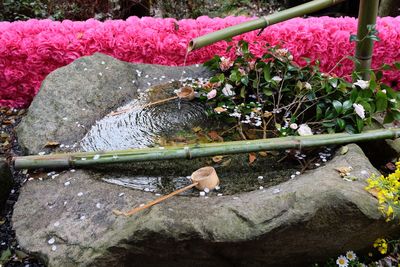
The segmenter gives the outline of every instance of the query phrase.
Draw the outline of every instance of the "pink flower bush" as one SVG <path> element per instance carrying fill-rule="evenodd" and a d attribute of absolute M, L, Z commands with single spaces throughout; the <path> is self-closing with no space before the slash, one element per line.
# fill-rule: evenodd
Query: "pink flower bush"
<path fill-rule="evenodd" d="M 0 22 L 0 106 L 27 107 L 38 90 L 43 80 L 51 71 L 70 63 L 77 58 L 99 52 L 107 54 L 124 61 L 168 65 L 172 66 L 183 65 L 187 44 L 191 39 L 216 30 L 251 19 L 244 17 L 211 18 L 205 17 L 187 20 L 131 17 L 125 21 L 119 20 L 100 22 L 93 19 L 81 22 L 64 21 L 56 22 L 49 20 L 31 20 L 24 22 Z M 349 35 L 356 32 L 356 20 L 352 18 L 339 18 L 321 17 L 323 18 L 295 19 L 268 27 L 259 36 L 257 30 L 234 38 L 234 43 L 243 38 L 252 44 L 251 49 L 257 56 L 262 54 L 265 44 L 280 45 L 292 53 L 296 62 L 304 64 L 304 57 L 320 61 L 322 71 L 329 71 L 344 55 L 354 55 L 354 43 L 349 43 Z M 381 41 L 376 43 L 374 50 L 373 67 L 400 60 L 400 17 L 394 18 L 387 17 L 379 19 L 377 27 Z M 188 56 L 187 64 L 202 63 L 216 54 L 231 58 L 235 58 L 235 51 L 226 52 L 227 42 L 219 42 L 208 47 L 191 52 Z M 338 76 L 348 75 L 352 69 L 352 62 L 348 60 L 333 71 Z M 397 82 L 400 78 L 400 72 L 385 72 L 385 82 Z"/>

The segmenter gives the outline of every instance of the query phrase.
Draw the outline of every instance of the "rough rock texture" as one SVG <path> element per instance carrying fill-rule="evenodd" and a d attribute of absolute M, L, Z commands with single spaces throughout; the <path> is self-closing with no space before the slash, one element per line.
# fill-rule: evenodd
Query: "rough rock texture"
<path fill-rule="evenodd" d="M 115 209 L 127 209 L 156 198 L 153 194 L 105 183 L 100 180 L 107 174 L 92 170 L 66 171 L 53 179 L 28 181 L 23 187 L 13 215 L 13 224 L 20 247 L 37 255 L 50 266 L 275 266 L 301 266 L 332 257 L 351 249 L 357 251 L 366 249 L 377 238 L 399 230 L 395 226 L 385 223 L 377 209 L 377 200 L 364 190 L 366 178 L 376 171 L 358 146 L 350 144 L 348 154 L 338 156 L 324 166 L 277 186 L 232 196 L 203 198 L 195 197 L 176 197 L 142 212 L 130 218 L 116 217 L 111 211 Z M 74 143 L 80 140 L 94 121 L 136 96 L 136 88 L 147 88 L 147 82 L 153 82 L 153 76 L 180 79 L 182 68 L 128 64 L 100 54 L 78 60 L 50 74 L 31 106 L 27 117 L 23 119 L 18 130 L 18 136 L 21 143 L 30 153 L 38 153 L 47 141 L 53 140 L 63 143 Z M 351 173 L 360 179 L 354 182 L 344 181 L 333 168 L 348 166 L 355 168 Z M 202 68 L 188 67 L 185 74 L 192 77 L 208 75 Z M 77 128 L 76 121 L 87 127 Z M 55 244 L 47 243 L 54 237 Z M 143 71 L 139 78 L 136 70 Z"/>
<path fill-rule="evenodd" d="M 12 187 L 13 181 L 11 173 L 9 166 L 6 161 L 6 159 L 0 156 L 0 210 L 2 210 Z"/>
<path fill-rule="evenodd" d="M 97 52 L 94 56 L 83 57 L 64 67 L 60 68 L 49 74 L 42 84 L 40 91 L 33 101 L 26 116 L 17 128 L 17 132 L 20 144 L 27 154 L 36 154 L 43 150 L 44 145 L 49 141 L 56 141 L 63 144 L 72 144 L 83 137 L 94 122 L 118 107 L 129 102 L 138 96 L 138 89 L 144 90 L 153 85 L 166 83 L 172 79 L 178 80 L 187 77 L 209 77 L 210 73 L 205 68 L 193 66 L 183 67 L 173 67 L 143 64 L 134 64 L 121 61 Z M 158 79 L 165 76 L 161 81 Z"/>
<path fill-rule="evenodd" d="M 366 249 L 376 238 L 395 231 L 395 227 L 381 220 L 375 198 L 364 190 L 366 178 L 376 171 L 357 145 L 349 145 L 349 152 L 345 155 L 339 155 L 322 167 L 274 187 L 233 196 L 212 197 L 207 199 L 194 197 L 176 197 L 129 218 L 117 217 L 111 213 L 113 209 L 125 209 L 154 199 L 155 195 L 100 182 L 98 174 L 87 171 L 65 172 L 53 180 L 28 182 L 24 187 L 15 208 L 13 220 L 18 240 L 22 248 L 38 255 L 50 266 L 155 266 L 161 263 L 166 266 L 277 266 L 301 266 L 339 254 L 351 249 L 357 251 Z M 333 168 L 351 165 L 354 169 L 352 174 L 360 179 L 354 182 L 344 181 Z M 57 249 L 53 251 L 47 241 L 54 236 Z M 70 185 L 64 186 L 65 181 L 70 181 Z"/>

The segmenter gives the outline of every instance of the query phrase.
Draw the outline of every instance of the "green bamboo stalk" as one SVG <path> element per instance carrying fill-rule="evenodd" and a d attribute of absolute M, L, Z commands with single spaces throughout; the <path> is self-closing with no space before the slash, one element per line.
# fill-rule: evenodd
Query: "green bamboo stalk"
<path fill-rule="evenodd" d="M 327 134 L 308 136 L 295 136 L 265 139 L 236 141 L 217 143 L 200 144 L 185 146 L 150 148 L 100 152 L 85 152 L 29 156 L 17 157 L 13 158 L 14 168 L 19 169 L 56 168 L 65 168 L 84 167 L 104 164 L 149 161 L 177 159 L 188 159 L 212 156 L 275 150 L 298 149 L 321 146 L 334 145 L 383 139 L 392 139 L 400 137 L 400 129 L 395 128 L 385 129 L 373 130 L 358 134 L 339 133 L 337 134 Z"/>
<path fill-rule="evenodd" d="M 189 51 L 197 49 L 211 44 L 219 41 L 228 39 L 234 36 L 258 29 L 264 28 L 271 25 L 296 17 L 300 16 L 320 10 L 337 4 L 346 0 L 314 0 L 295 7 L 291 8 L 266 16 L 223 29 L 200 37 L 195 38 L 190 41 L 188 49 Z"/>
<path fill-rule="evenodd" d="M 363 80 L 369 80 L 370 78 L 369 70 L 371 66 L 373 47 L 373 40 L 367 37 L 369 32 L 367 26 L 368 25 L 376 25 L 376 21 L 378 12 L 379 0 L 361 0 L 359 8 L 358 24 L 357 39 L 361 41 L 357 42 L 355 57 L 357 60 L 356 67 L 356 71 L 361 73 Z"/>

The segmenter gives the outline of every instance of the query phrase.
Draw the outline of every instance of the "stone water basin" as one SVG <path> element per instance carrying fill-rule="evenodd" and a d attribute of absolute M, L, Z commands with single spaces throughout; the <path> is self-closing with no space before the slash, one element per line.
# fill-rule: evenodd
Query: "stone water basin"
<path fill-rule="evenodd" d="M 181 84 L 175 82 L 163 84 L 148 89 L 140 95 L 139 99 L 133 101 L 108 114 L 92 126 L 79 144 L 81 151 L 103 151 L 120 150 L 132 148 L 160 147 L 159 140 L 168 140 L 179 134 L 192 133 L 194 128 L 206 129 L 212 127 L 218 127 L 218 122 L 212 121 L 208 118 L 202 105 L 193 101 L 173 99 L 160 104 L 147 106 L 148 104 L 173 97 Z M 96 167 L 96 171 L 103 171 L 103 181 L 131 188 L 156 193 L 166 194 L 189 184 L 189 179 L 192 172 L 199 168 L 210 165 L 216 168 L 221 182 L 220 188 L 209 195 L 232 194 L 247 191 L 262 189 L 287 180 L 299 170 L 299 165 L 287 161 L 277 162 L 284 155 L 272 154 L 265 156 L 259 156 L 255 163 L 249 164 L 247 155 L 233 155 L 225 156 L 217 161 L 210 158 L 188 161 L 184 159 L 164 162 L 145 162 L 126 165 Z M 183 194 L 194 195 L 199 194 L 195 188 Z"/>
<path fill-rule="evenodd" d="M 377 208 L 377 200 L 365 190 L 365 181 L 370 175 L 378 173 L 357 145 L 349 144 L 347 154 L 339 153 L 324 165 L 291 179 L 285 171 L 293 172 L 288 165 L 268 163 L 273 157 L 258 157 L 254 166 L 248 167 L 248 158 L 232 159 L 228 166 L 208 161 L 210 159 L 171 162 L 163 166 L 161 162 L 139 163 L 63 172 L 53 179 L 36 180 L 28 181 L 22 188 L 14 210 L 12 221 L 21 249 L 34 254 L 49 266 L 238 266 L 308 266 L 316 262 L 322 262 L 351 250 L 358 253 L 370 251 L 372 242 L 379 237 L 398 234 L 400 226 L 385 222 Z M 95 54 L 78 60 L 49 74 L 17 130 L 19 144 L 29 154 L 38 154 L 49 140 L 70 146 L 81 142 L 93 126 L 111 112 L 135 99 L 153 83 L 164 84 L 171 80 L 179 80 L 185 70 L 185 77 L 210 77 L 210 72 L 198 66 L 174 67 L 127 63 L 102 54 Z M 222 177 L 222 186 L 228 186 L 233 177 L 240 176 L 243 182 L 251 181 L 251 185 L 230 196 L 228 188 L 220 188 L 227 191 L 221 196 L 199 197 L 178 196 L 128 218 L 113 215 L 112 209 L 126 210 L 152 200 L 157 196 L 152 193 L 103 182 L 103 179 L 135 177 L 137 181 L 154 181 L 138 187 L 163 191 L 162 186 L 173 188 L 180 186 L 179 179 L 185 184 L 184 177 L 205 164 L 217 165 L 217 171 Z M 352 175 L 358 177 L 356 181 L 344 181 L 335 169 L 349 165 L 353 167 Z M 276 185 L 266 186 L 260 191 L 258 175 L 263 176 L 263 182 L 277 178 Z M 282 171 L 283 182 L 273 171 Z M 237 189 L 240 183 L 237 179 L 233 184 Z M 137 177 L 155 177 L 149 180 Z M 54 243 L 49 245 L 48 241 L 53 239 Z"/>

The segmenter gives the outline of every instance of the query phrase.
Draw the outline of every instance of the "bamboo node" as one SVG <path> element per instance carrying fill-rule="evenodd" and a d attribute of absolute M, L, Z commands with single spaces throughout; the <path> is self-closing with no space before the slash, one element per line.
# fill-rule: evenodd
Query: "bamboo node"
<path fill-rule="evenodd" d="M 185 146 L 184 149 L 185 155 L 187 159 L 192 159 L 192 156 L 190 148 L 187 146 Z"/>

